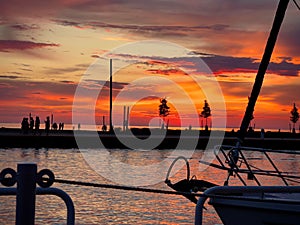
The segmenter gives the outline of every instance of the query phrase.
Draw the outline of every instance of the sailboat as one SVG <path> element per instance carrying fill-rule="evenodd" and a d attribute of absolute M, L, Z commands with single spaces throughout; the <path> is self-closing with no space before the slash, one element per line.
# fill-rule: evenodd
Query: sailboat
<path fill-rule="evenodd" d="M 187 178 L 174 184 L 171 183 L 168 177 L 170 171 L 169 169 L 166 180 L 167 185 L 177 191 L 182 191 L 192 193 L 202 190 L 202 195 L 197 199 L 192 195 L 184 195 L 190 200 L 196 204 L 195 225 L 202 225 L 204 203 L 209 199 L 209 204 L 213 206 L 224 225 L 293 225 L 300 224 L 300 175 L 295 174 L 287 171 L 281 171 L 276 164 L 276 160 L 272 159 L 271 155 L 284 154 L 300 155 L 300 151 L 286 151 L 258 148 L 251 148 L 243 146 L 243 142 L 246 135 L 263 82 L 265 74 L 269 64 L 281 25 L 285 15 L 289 0 L 280 0 L 278 5 L 273 24 L 265 49 L 255 80 L 246 110 L 241 124 L 238 138 L 235 146 L 226 146 L 222 145 L 216 146 L 214 150 L 217 163 L 211 163 L 203 161 L 198 162 L 221 170 L 227 172 L 227 179 L 220 185 L 206 181 Z M 266 169 L 251 164 L 250 160 L 245 153 L 250 151 L 262 153 L 269 164 Z M 265 186 L 261 184 L 260 178 L 273 177 L 280 179 L 283 184 L 280 186 Z M 237 177 L 244 186 L 230 186 L 229 181 L 232 176 Z M 257 183 L 256 185 L 248 186 L 247 180 Z M 173 165 L 180 157 L 172 163 L 170 169 L 174 166 Z M 189 172 L 189 165 L 186 159 L 186 164 Z M 246 174 L 247 179 L 243 178 L 242 174 Z"/>

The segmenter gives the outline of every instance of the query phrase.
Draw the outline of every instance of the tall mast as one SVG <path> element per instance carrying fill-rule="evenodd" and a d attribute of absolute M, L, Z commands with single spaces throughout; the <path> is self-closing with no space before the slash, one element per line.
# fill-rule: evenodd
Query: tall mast
<path fill-rule="evenodd" d="M 283 21 L 288 4 L 290 0 L 280 0 L 277 9 L 271 30 L 266 44 L 264 53 L 259 67 L 250 97 L 240 128 L 240 131 L 238 139 L 238 144 L 241 144 L 246 136 L 247 130 L 253 115 L 255 105 L 261 89 L 263 82 L 265 73 L 268 67 L 274 47 L 276 42 L 281 25 Z"/>

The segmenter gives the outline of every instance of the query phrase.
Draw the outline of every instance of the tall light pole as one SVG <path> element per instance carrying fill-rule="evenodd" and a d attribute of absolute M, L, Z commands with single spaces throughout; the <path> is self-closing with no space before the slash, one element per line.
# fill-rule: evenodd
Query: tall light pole
<path fill-rule="evenodd" d="M 112 132 L 113 132 L 112 116 L 112 59 L 110 59 L 110 85 L 109 87 L 110 93 L 109 97 L 110 95 L 110 103 L 109 108 L 110 106 L 109 110 L 110 116 L 110 124 L 109 131 Z"/>

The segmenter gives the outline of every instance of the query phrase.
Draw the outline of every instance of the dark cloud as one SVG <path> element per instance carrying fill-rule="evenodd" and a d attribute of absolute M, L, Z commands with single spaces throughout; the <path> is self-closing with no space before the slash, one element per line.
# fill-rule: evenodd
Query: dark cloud
<path fill-rule="evenodd" d="M 300 38 L 299 40 L 300 34 L 300 29 L 298 21 L 300 21 L 300 13 L 298 12 L 297 24 L 293 24 L 287 27 L 283 27 L 281 32 L 279 36 L 278 45 L 281 46 L 281 50 L 282 49 L 290 55 L 295 56 L 299 56 L 300 48 Z"/>
<path fill-rule="evenodd" d="M 28 24 L 16 24 L 9 26 L 14 29 L 23 31 L 28 30 L 39 29 L 40 27 L 36 24 L 26 25 Z"/>
<path fill-rule="evenodd" d="M 45 74 L 50 75 L 67 74 L 66 73 L 78 72 L 78 68 L 76 66 L 74 67 L 58 68 L 45 68 L 46 70 L 44 72 Z"/>
<path fill-rule="evenodd" d="M 40 43 L 28 41 L 14 40 L 0 40 L 0 52 L 8 52 L 12 50 L 27 50 L 39 48 L 54 47 L 58 47 L 59 45 L 60 44 L 46 43 Z"/>
<path fill-rule="evenodd" d="M 80 27 L 81 25 L 81 23 L 79 22 L 70 21 L 66 20 L 62 20 L 54 19 L 53 21 L 58 24 L 64 26 L 71 26 Z"/>
<path fill-rule="evenodd" d="M 174 68 L 170 68 L 168 69 L 148 69 L 147 72 L 151 74 L 155 74 L 170 75 L 186 75 L 188 74 L 183 71 L 179 69 Z"/>
<path fill-rule="evenodd" d="M 243 71 L 247 70 L 248 72 L 252 72 L 256 70 L 258 65 L 254 61 L 255 59 L 247 57 L 236 57 L 228 56 L 214 55 L 210 55 L 212 56 L 202 58 L 203 60 L 209 67 L 213 72 L 218 74 L 219 73 L 235 71 Z"/>
<path fill-rule="evenodd" d="M 76 88 L 76 84 L 70 84 L 50 82 L 30 82 L 23 80 L 16 80 L 12 80 L 2 81 L 2 86 L 0 90 L 1 101 L 12 101 L 18 104 L 20 103 L 18 99 L 21 98 L 24 102 L 21 104 L 29 104 L 29 102 L 36 100 L 37 102 L 36 96 L 39 95 L 38 103 L 35 104 L 42 104 L 49 105 L 47 97 L 52 96 L 57 96 L 57 99 L 64 97 L 69 97 L 74 95 Z M 55 104 L 55 99 L 51 104 Z"/>
<path fill-rule="evenodd" d="M 197 1 L 163 1 L 159 0 L 147 1 L 133 0 L 129 1 L 117 0 L 108 1 L 86 0 L 58 0 L 43 2 L 36 0 L 29 0 L 25 3 L 20 0 L 12 0 L 10 1 L 0 1 L 0 13 L 4 17 L 16 18 L 19 16 L 26 16 L 32 18 L 38 18 L 42 16 L 64 26 L 71 26 L 80 28 L 105 29 L 114 29 L 118 31 L 133 33 L 140 36 L 150 38 L 170 38 L 179 43 L 184 39 L 184 43 L 190 47 L 192 42 L 206 42 L 205 49 L 218 54 L 223 54 L 231 49 L 233 53 L 244 48 L 246 44 L 240 42 L 244 39 L 235 35 L 245 33 L 250 38 L 257 38 L 257 32 L 268 33 L 277 5 L 273 0 L 253 1 L 240 0 L 236 1 L 226 0 L 216 0 L 213 2 L 209 0 Z M 293 12 L 293 17 L 287 19 L 285 25 L 291 28 L 286 29 L 286 35 L 282 35 L 284 40 L 282 43 L 289 51 L 290 55 L 294 57 L 298 55 L 299 38 L 299 26 L 293 21 L 298 14 L 294 14 L 293 7 L 289 7 L 287 16 Z M 17 23 L 15 29 L 28 29 L 33 28 Z M 221 32 L 223 36 L 217 37 Z M 210 32 L 209 36 L 206 32 Z"/>
<path fill-rule="evenodd" d="M 20 68 L 20 70 L 27 71 L 28 72 L 32 72 L 34 70 L 25 68 Z"/>
<path fill-rule="evenodd" d="M 23 73 L 17 72 L 7 72 L 10 74 L 21 75 Z"/>
<path fill-rule="evenodd" d="M 256 58 L 246 57 L 236 57 L 230 56 L 216 55 L 191 51 L 188 55 L 195 56 L 193 57 L 163 58 L 158 57 L 148 58 L 148 62 L 145 62 L 150 65 L 152 61 L 156 64 L 159 62 L 168 63 L 170 68 L 174 64 L 193 71 L 201 73 L 205 71 L 202 61 L 198 59 L 202 59 L 204 61 L 213 73 L 219 76 L 230 76 L 229 72 L 242 73 L 256 73 L 259 67 L 260 60 Z M 283 76 L 298 76 L 300 73 L 300 64 L 293 63 L 293 58 L 289 57 L 280 57 L 278 61 L 274 62 L 270 62 L 268 68 L 267 73 L 272 73 Z M 169 74 L 168 68 L 166 71 L 154 69 L 153 70 L 149 69 L 148 72 L 165 74 Z M 130 59 L 138 59 L 138 56 L 130 55 L 126 55 L 124 54 L 120 56 Z M 147 59 L 142 56 L 140 59 Z M 196 56 L 199 55 L 199 57 Z"/>
<path fill-rule="evenodd" d="M 213 72 L 217 74 L 220 74 L 228 72 L 257 72 L 258 66 L 259 68 L 260 61 L 254 58 L 246 57 L 237 57 L 227 56 L 213 55 L 209 57 L 203 57 L 204 62 L 208 65 Z M 287 61 L 289 58 L 285 58 L 280 62 L 270 62 L 267 73 L 273 73 L 278 75 L 287 76 L 298 76 L 300 69 L 300 64 L 298 64 Z"/>
<path fill-rule="evenodd" d="M 9 75 L 0 75 L 0 80 L 1 78 L 4 79 L 16 79 L 21 78 L 19 76 Z"/>
<path fill-rule="evenodd" d="M 252 87 L 252 82 L 233 82 L 235 81 L 227 82 L 219 81 L 219 83 L 222 89 L 224 94 L 227 96 L 233 96 L 236 98 L 248 98 L 246 97 L 251 95 L 250 94 Z"/>
<path fill-rule="evenodd" d="M 30 65 L 29 64 L 19 63 L 12 63 L 17 66 L 30 67 Z"/>
<path fill-rule="evenodd" d="M 93 58 L 100 58 L 100 56 L 98 55 L 94 54 L 90 56 Z"/>
<path fill-rule="evenodd" d="M 285 61 L 287 60 L 283 60 L 279 63 L 270 62 L 272 63 L 270 63 L 268 71 L 272 73 L 273 73 L 284 76 L 298 76 L 300 71 L 300 64 L 295 64 L 291 62 Z"/>
<path fill-rule="evenodd" d="M 83 72 L 82 73 L 91 65 L 87 64 L 76 64 L 76 65 L 69 67 L 59 68 L 47 67 L 43 67 L 44 71 L 45 74 L 50 75 L 65 75 L 67 73 L 75 73 L 73 72 L 79 73 Z"/>
<path fill-rule="evenodd" d="M 192 32 L 202 30 L 213 30 L 220 31 L 229 28 L 229 25 L 222 24 L 204 25 L 191 26 L 171 25 L 147 25 L 125 24 L 114 24 L 95 21 L 84 22 L 84 23 L 80 22 L 61 20 L 56 19 L 57 20 L 52 20 L 57 23 L 64 26 L 71 26 L 81 28 L 94 28 L 113 29 L 117 29 L 126 30 L 131 32 L 142 33 L 154 33 L 162 35 L 168 35 L 172 36 L 179 35 L 187 35 L 186 32 Z"/>
<path fill-rule="evenodd" d="M 74 65 L 79 68 L 86 69 L 90 66 L 90 64 L 86 64 L 83 63 L 79 64 Z"/>
<path fill-rule="evenodd" d="M 74 84 L 74 82 L 73 81 L 63 80 L 59 82 L 62 82 L 60 83 L 70 84 Z"/>
<path fill-rule="evenodd" d="M 11 20 L 15 20 L 14 19 L 18 20 L 18 17 L 36 17 L 38 18 L 42 16 L 45 17 L 53 16 L 60 11 L 64 5 L 63 2 L 65 1 L 61 0 L 45 1 L 31 0 L 26 1 L 17 0 L 13 0 L 9 1 L 0 1 L 0 12 L 3 18 L 7 18 Z"/>
<path fill-rule="evenodd" d="M 159 97 L 155 96 L 148 96 L 146 97 L 145 97 L 141 100 L 159 100 Z"/>
<path fill-rule="evenodd" d="M 290 105 L 294 102 L 298 102 L 300 103 L 299 99 L 300 93 L 299 84 L 295 83 L 296 84 L 285 84 L 283 83 L 279 85 L 267 86 L 266 86 L 262 88 L 262 95 L 270 97 L 268 98 L 270 99 L 271 98 L 270 102 L 272 102 L 272 101 L 282 105 Z"/>
<path fill-rule="evenodd" d="M 99 21 L 114 21 L 114 23 L 129 23 L 135 21 L 135 24 L 151 24 L 155 23 L 160 24 L 173 24 L 173 21 L 178 21 L 177 23 L 185 25 L 190 24 L 198 25 L 200 21 L 212 21 L 213 24 L 219 24 L 225 22 L 225 24 L 232 24 L 234 18 L 236 18 L 234 22 L 243 24 L 246 21 L 252 21 L 252 23 L 263 24 L 267 21 L 253 21 L 253 18 L 260 18 L 270 14 L 269 11 L 274 10 L 276 6 L 272 0 L 256 1 L 248 1 L 242 0 L 236 1 L 226 0 L 228 1 L 221 0 L 209 1 L 211 0 L 195 1 L 183 1 L 179 0 L 163 1 L 159 0 L 147 1 L 133 0 L 129 1 L 117 0 L 111 1 L 85 1 L 72 5 L 71 12 L 64 14 L 69 16 L 69 18 L 76 18 L 76 15 L 73 11 L 77 11 L 79 13 L 83 11 L 91 13 L 89 17 L 87 13 L 85 16 L 91 20 L 92 16 Z M 80 14 L 80 18 L 85 15 Z M 153 19 L 155 18 L 159 18 L 159 20 Z M 224 27 L 216 27 L 219 29 Z"/>
<path fill-rule="evenodd" d="M 219 76 L 230 76 L 229 72 L 242 73 L 257 73 L 260 63 L 260 59 L 249 57 L 237 57 L 231 56 L 217 55 L 193 51 L 188 53 L 188 57 L 167 58 L 161 57 L 153 57 L 141 56 L 129 54 L 115 54 L 114 56 L 120 57 L 133 60 L 140 61 L 145 61 L 144 64 L 149 65 L 168 65 L 168 68 L 157 68 L 146 70 L 150 73 L 155 74 L 161 73 L 166 75 L 173 74 L 180 72 L 185 75 L 186 73 L 177 69 L 169 68 L 175 65 L 200 73 L 205 72 L 205 68 L 203 68 L 203 62 L 198 59 L 202 59 L 213 73 Z M 270 62 L 268 68 L 267 73 L 273 73 L 282 76 L 298 76 L 300 73 L 300 64 L 294 63 L 292 57 L 280 57 L 274 62 Z"/>

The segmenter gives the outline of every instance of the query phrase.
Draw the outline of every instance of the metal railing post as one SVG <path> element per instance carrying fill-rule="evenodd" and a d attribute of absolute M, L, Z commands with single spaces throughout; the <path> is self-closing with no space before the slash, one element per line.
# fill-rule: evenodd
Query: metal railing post
<path fill-rule="evenodd" d="M 21 163 L 17 165 L 17 183 L 16 206 L 16 225 L 34 225 L 35 217 L 35 205 L 36 185 L 37 165 L 34 163 Z"/>

